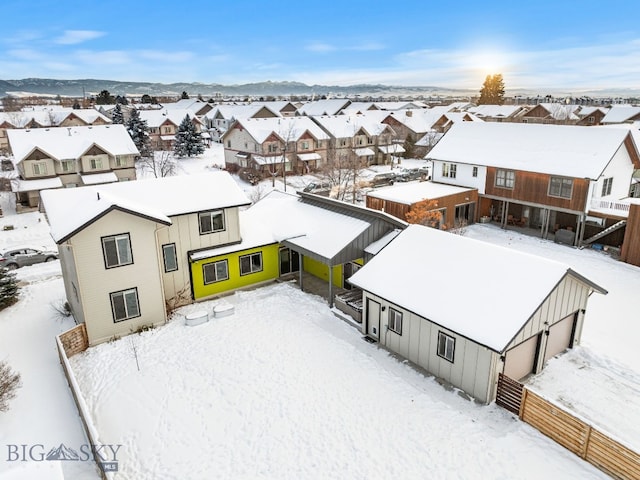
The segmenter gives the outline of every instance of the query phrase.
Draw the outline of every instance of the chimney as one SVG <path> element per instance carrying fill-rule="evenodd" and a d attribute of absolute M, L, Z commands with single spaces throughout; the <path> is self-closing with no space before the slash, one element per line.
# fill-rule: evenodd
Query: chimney
<path fill-rule="evenodd" d="M 412 112 L 413 114 L 412 110 L 406 110 L 406 112 L 405 112 L 407 117 L 412 117 Z"/>

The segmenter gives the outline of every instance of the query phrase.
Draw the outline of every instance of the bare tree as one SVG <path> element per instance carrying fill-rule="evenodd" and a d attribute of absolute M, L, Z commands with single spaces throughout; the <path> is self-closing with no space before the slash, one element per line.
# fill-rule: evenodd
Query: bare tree
<path fill-rule="evenodd" d="M 17 389 L 21 387 L 21 375 L 12 371 L 12 370 L 6 362 L 0 362 L 0 412 L 4 412 L 8 411 L 9 407 L 8 405 L 9 401 L 15 398 Z"/>
<path fill-rule="evenodd" d="M 178 172 L 178 164 L 170 151 L 154 151 L 151 156 L 144 157 L 140 157 L 137 162 L 139 167 L 142 171 L 149 172 L 153 174 L 155 178 L 162 178 L 176 175 Z"/>

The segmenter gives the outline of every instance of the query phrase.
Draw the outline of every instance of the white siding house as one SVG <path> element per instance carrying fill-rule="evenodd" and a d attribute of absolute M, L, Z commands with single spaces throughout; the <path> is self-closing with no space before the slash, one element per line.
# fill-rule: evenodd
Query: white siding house
<path fill-rule="evenodd" d="M 435 376 L 464 391 L 481 402 L 490 403 L 495 397 L 498 374 L 503 373 L 518 380 L 542 369 L 546 360 L 579 342 L 588 296 L 593 291 L 606 294 L 605 290 L 563 264 L 422 226 L 412 225 L 399 234 L 371 260 L 350 278 L 349 282 L 363 290 L 363 333 L 390 350 L 406 358 Z"/>

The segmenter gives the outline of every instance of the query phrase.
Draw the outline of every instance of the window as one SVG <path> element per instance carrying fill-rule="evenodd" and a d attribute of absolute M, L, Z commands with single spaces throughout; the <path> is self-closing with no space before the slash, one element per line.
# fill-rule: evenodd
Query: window
<path fill-rule="evenodd" d="M 216 232 L 224 230 L 224 226 L 223 211 L 213 211 L 211 212 L 204 212 L 199 214 L 199 222 L 200 234 L 207 234 Z"/>
<path fill-rule="evenodd" d="M 274 153 L 278 152 L 278 144 L 274 143 L 270 143 L 272 144 L 268 144 L 268 152 L 270 153 Z"/>
<path fill-rule="evenodd" d="M 515 184 L 515 172 L 513 171 L 498 169 L 496 172 L 495 186 L 505 188 L 513 189 Z"/>
<path fill-rule="evenodd" d="M 474 166 L 472 170 L 472 177 L 476 178 L 478 175 L 478 167 L 476 166 Z"/>
<path fill-rule="evenodd" d="M 61 163 L 61 167 L 63 172 L 71 172 L 75 171 L 75 161 L 73 160 L 63 160 Z"/>
<path fill-rule="evenodd" d="M 227 148 L 231 148 L 231 142 L 229 139 L 227 142 Z"/>
<path fill-rule="evenodd" d="M 38 162 L 40 163 L 36 163 L 32 164 L 33 170 L 33 174 L 36 175 L 46 175 L 47 173 L 47 167 L 45 162 Z"/>
<path fill-rule="evenodd" d="M 603 183 L 602 194 L 603 197 L 611 194 L 613 178 L 611 177 L 609 178 L 605 178 Z"/>
<path fill-rule="evenodd" d="M 102 245 L 106 268 L 110 268 L 133 264 L 129 233 L 106 237 L 102 237 Z"/>
<path fill-rule="evenodd" d="M 309 148 L 309 143 L 308 141 L 305 141 L 301 142 L 301 149 L 304 150 L 308 150 Z"/>
<path fill-rule="evenodd" d="M 397 334 L 402 335 L 402 312 L 396 310 L 392 308 L 389 308 L 389 329 Z"/>
<path fill-rule="evenodd" d="M 588 119 L 588 123 L 592 124 L 595 123 L 595 117 L 593 116 L 589 116 Z"/>
<path fill-rule="evenodd" d="M 120 155 L 116 155 L 115 160 L 115 165 L 118 167 L 126 166 L 126 158 Z"/>
<path fill-rule="evenodd" d="M 91 159 L 90 160 L 90 168 L 91 170 L 102 169 L 102 160 L 100 159 L 93 158 Z"/>
<path fill-rule="evenodd" d="M 240 256 L 240 274 L 243 275 L 259 272 L 263 270 L 262 261 L 262 252 L 258 252 L 253 254 L 242 256 Z"/>
<path fill-rule="evenodd" d="M 570 199 L 572 194 L 572 190 L 573 180 L 569 178 L 557 177 L 551 177 L 550 179 L 549 190 L 548 195 L 554 197 L 558 197 Z"/>
<path fill-rule="evenodd" d="M 443 177 L 456 178 L 457 169 L 457 165 L 455 164 L 451 164 L 443 163 L 442 166 L 442 175 Z"/>
<path fill-rule="evenodd" d="M 438 336 L 437 355 L 453 363 L 454 361 L 455 342 L 455 338 L 452 337 L 442 332 L 438 332 Z"/>
<path fill-rule="evenodd" d="M 114 320 L 114 322 L 119 322 L 140 316 L 140 311 L 137 291 L 137 287 L 131 289 L 110 293 L 112 311 Z"/>
<path fill-rule="evenodd" d="M 175 242 L 170 244 L 166 244 L 162 246 L 164 262 L 164 266 L 165 272 L 170 272 L 178 270 L 177 258 Z"/>
<path fill-rule="evenodd" d="M 210 284 L 226 280 L 229 278 L 228 271 L 228 264 L 227 260 L 223 260 L 203 265 L 203 274 L 204 284 Z"/>

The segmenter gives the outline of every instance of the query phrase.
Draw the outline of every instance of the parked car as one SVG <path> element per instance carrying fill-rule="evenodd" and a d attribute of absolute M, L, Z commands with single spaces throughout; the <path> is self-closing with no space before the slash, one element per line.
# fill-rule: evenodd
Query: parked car
<path fill-rule="evenodd" d="M 396 174 L 393 172 L 387 172 L 383 173 L 380 173 L 374 176 L 371 181 L 371 185 L 375 187 L 383 186 L 388 185 L 393 185 L 396 180 Z"/>
<path fill-rule="evenodd" d="M 396 177 L 395 181 L 401 182 L 405 182 L 419 179 L 421 176 L 421 171 L 417 168 L 403 168 L 396 172 L 395 173 Z"/>
<path fill-rule="evenodd" d="M 303 192 L 311 193 L 328 196 L 333 186 L 328 182 L 312 182 L 307 185 L 303 190 Z"/>
<path fill-rule="evenodd" d="M 0 254 L 0 267 L 4 267 L 12 270 L 20 267 L 27 266 L 39 263 L 52 261 L 58 259 L 58 253 L 54 251 L 41 247 L 21 246 L 23 247 L 16 247 L 6 250 Z"/>

